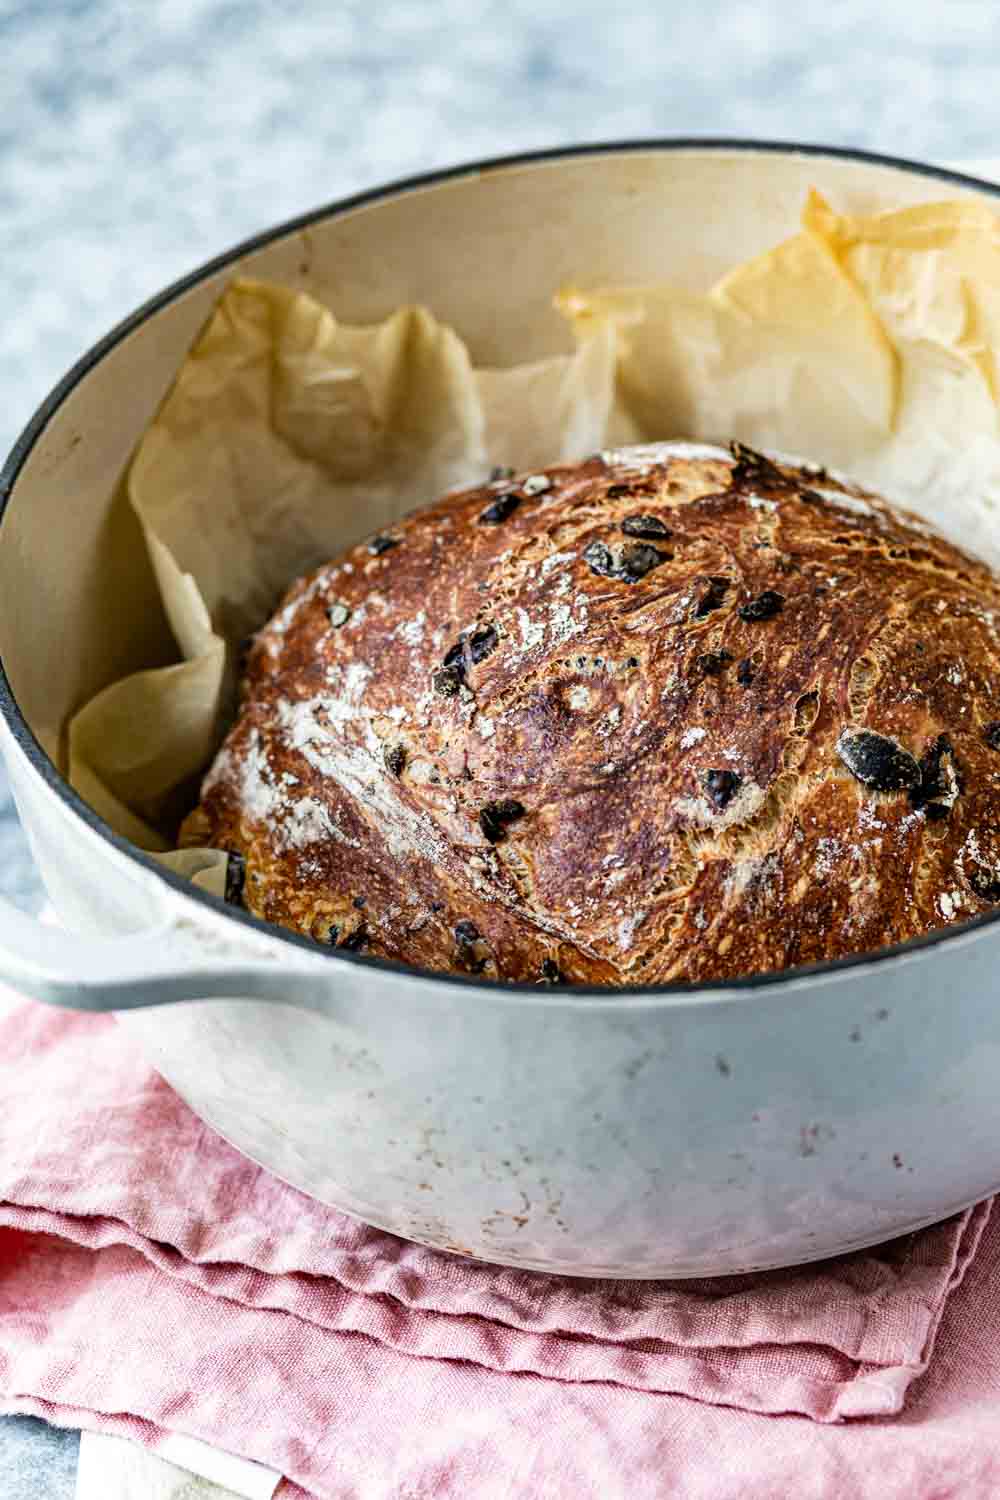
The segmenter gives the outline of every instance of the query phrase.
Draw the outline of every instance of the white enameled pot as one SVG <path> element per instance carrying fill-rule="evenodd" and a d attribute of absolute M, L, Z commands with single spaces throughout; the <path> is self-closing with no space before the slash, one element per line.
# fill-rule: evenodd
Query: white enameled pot
<path fill-rule="evenodd" d="M 479 363 L 501 364 L 553 352 L 566 336 L 548 303 L 552 289 L 586 269 L 596 284 L 668 279 L 700 289 L 733 264 L 793 232 L 804 191 L 814 183 L 856 212 L 994 188 L 971 179 L 856 153 L 744 143 L 675 141 L 561 152 L 470 167 L 381 190 L 307 216 L 237 248 L 152 301 L 89 353 L 55 390 L 18 442 L 0 481 L 0 737 L 20 813 L 64 932 L 50 930 L 0 904 L 0 976 L 53 1003 L 118 1011 L 157 1067 L 196 1111 L 246 1153 L 314 1196 L 408 1238 L 496 1262 L 590 1276 L 697 1276 L 789 1264 L 877 1242 L 948 1214 L 1000 1188 L 1000 915 L 868 958 L 705 989 L 546 990 L 430 975 L 312 945 L 266 927 L 169 875 L 113 834 L 72 792 L 61 774 L 66 717 L 104 685 L 131 670 L 172 660 L 174 648 L 119 480 L 132 450 L 219 290 L 236 269 L 309 289 L 350 322 L 373 321 L 403 302 L 424 302 L 463 333 Z"/>

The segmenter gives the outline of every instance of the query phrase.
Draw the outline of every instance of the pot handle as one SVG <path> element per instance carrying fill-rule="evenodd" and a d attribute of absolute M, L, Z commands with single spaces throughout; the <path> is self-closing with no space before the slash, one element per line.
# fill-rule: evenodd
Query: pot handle
<path fill-rule="evenodd" d="M 44 924 L 0 898 L 0 979 L 27 996 L 59 1007 L 94 1012 L 134 1010 L 196 999 L 251 998 L 324 1011 L 332 1009 L 330 970 L 320 958 L 288 963 L 289 954 L 220 956 L 211 936 L 170 919 L 143 931 L 112 937 L 85 936 Z"/>

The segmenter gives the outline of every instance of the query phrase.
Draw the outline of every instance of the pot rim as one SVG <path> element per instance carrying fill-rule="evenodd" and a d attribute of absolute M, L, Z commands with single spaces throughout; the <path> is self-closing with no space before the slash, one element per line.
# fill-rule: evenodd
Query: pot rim
<path fill-rule="evenodd" d="M 457 164 L 399 179 L 326 203 L 257 233 L 195 268 L 152 296 L 92 345 L 54 386 L 18 436 L 0 472 L 0 530 L 19 475 L 52 417 L 80 382 L 128 335 L 206 278 L 288 234 L 367 205 L 460 178 L 524 166 L 592 156 L 682 152 L 768 154 L 838 159 L 889 168 L 974 190 L 988 197 L 1000 198 L 1000 186 L 948 168 L 855 148 L 748 138 L 682 136 L 642 138 L 551 147 Z M 259 919 L 192 885 L 119 835 L 84 802 L 39 743 L 21 711 L 0 658 L 0 715 L 28 762 L 68 811 L 123 856 L 181 895 L 215 914 L 327 961 L 380 969 L 420 982 L 442 983 L 495 999 L 531 995 L 541 1004 L 580 998 L 612 1003 L 623 997 L 672 1004 L 725 1002 L 752 991 L 771 991 L 809 979 L 897 962 L 1000 923 L 1000 910 L 887 947 L 824 962 L 704 984 L 686 981 L 660 985 L 572 985 L 553 989 L 526 982 L 501 983 L 412 967 L 399 962 L 321 948 L 308 938 Z"/>

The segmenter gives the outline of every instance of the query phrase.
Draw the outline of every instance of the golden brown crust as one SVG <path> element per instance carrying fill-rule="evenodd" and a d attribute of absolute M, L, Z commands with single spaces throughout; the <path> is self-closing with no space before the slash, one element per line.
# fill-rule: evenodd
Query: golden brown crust
<path fill-rule="evenodd" d="M 907 939 L 1000 903 L 1000 753 L 986 727 L 1000 719 L 1000 585 L 990 571 L 887 503 L 822 472 L 682 445 L 653 445 L 453 495 L 399 523 L 386 545 L 363 543 L 293 587 L 273 620 L 255 637 L 246 666 L 241 710 L 182 834 L 184 843 L 236 849 L 247 857 L 246 905 L 264 919 L 420 966 L 508 978 L 623 984 L 715 979 L 829 959 Z"/>

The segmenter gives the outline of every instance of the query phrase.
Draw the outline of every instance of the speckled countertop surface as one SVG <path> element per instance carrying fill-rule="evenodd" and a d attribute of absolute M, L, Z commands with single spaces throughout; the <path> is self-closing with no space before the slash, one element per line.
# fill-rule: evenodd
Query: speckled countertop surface
<path fill-rule="evenodd" d="M 852 145 L 935 161 L 995 155 L 1000 133 L 997 9 L 986 0 L 886 0 L 877 10 L 864 0 L 813 8 L 791 0 L 707 0 L 688 8 L 650 0 L 615 5 L 599 0 L 344 0 L 331 4 L 171 0 L 141 7 L 116 0 L 0 0 L 0 443 L 4 452 L 51 385 L 86 347 L 145 297 L 227 245 L 276 221 L 367 185 L 456 161 L 566 142 L 671 134 L 740 135 Z M 76 1440 L 32 1422 L 0 1419 L 0 1493 L 8 1500 L 60 1500 L 73 1494 Z M 41 904 L 41 892 L 0 770 L 0 890 L 27 907 Z"/>

